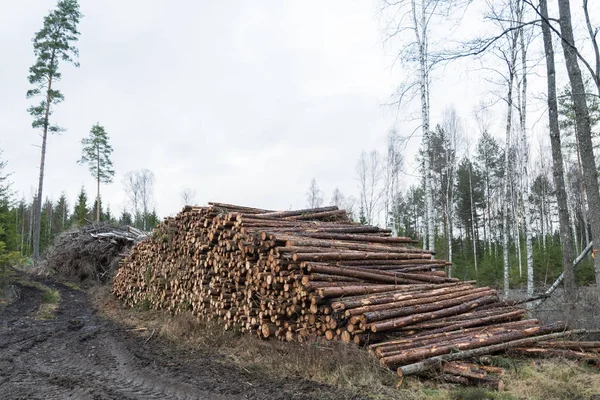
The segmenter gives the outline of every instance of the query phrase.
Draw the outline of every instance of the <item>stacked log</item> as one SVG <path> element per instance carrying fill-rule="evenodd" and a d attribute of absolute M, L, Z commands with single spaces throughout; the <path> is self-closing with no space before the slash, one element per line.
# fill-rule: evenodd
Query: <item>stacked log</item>
<path fill-rule="evenodd" d="M 138 244 L 123 261 L 114 281 L 113 292 L 129 306 L 145 306 L 177 313 L 191 311 L 200 318 L 223 320 L 225 329 L 233 329 L 256 334 L 262 338 L 275 338 L 288 341 L 333 340 L 366 345 L 385 367 L 398 368 L 398 374 L 412 373 L 409 366 L 450 356 L 455 360 L 465 359 L 457 355 L 504 345 L 508 348 L 536 342 L 536 338 L 564 332 L 565 327 L 560 324 L 542 326 L 538 320 L 523 320 L 525 310 L 500 302 L 496 291 L 487 287 L 476 287 L 474 281 L 464 282 L 447 276 L 444 270 L 450 263 L 433 259 L 433 253 L 413 246 L 416 242 L 409 238 L 392 236 L 389 230 L 352 223 L 344 211 L 333 207 L 288 211 L 273 211 L 211 202 L 208 207 L 186 207 L 175 217 L 166 219 L 153 232 L 151 238 Z M 476 373 L 463 376 L 447 373 L 472 382 Z M 481 382 L 499 382 L 482 377 Z M 418 374 L 425 369 L 411 367 Z"/>

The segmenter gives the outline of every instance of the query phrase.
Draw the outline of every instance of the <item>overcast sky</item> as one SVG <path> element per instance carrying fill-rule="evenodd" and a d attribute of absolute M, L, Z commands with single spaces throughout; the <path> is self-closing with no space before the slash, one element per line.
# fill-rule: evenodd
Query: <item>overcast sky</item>
<path fill-rule="evenodd" d="M 95 194 L 94 182 L 86 167 L 76 164 L 81 155 L 81 141 L 96 121 L 105 126 L 114 149 L 114 166 L 117 173 L 112 184 L 102 186 L 103 202 L 119 213 L 126 203 L 121 181 L 126 172 L 147 168 L 155 173 L 154 199 L 159 216 L 174 214 L 183 206 L 180 194 L 185 187 L 195 190 L 198 204 L 213 200 L 277 209 L 305 207 L 307 187 L 315 176 L 328 204 L 335 186 L 347 195 L 356 193 L 355 164 L 362 150 L 384 149 L 386 132 L 395 125 L 404 136 L 414 131 L 416 124 L 406 122 L 412 110 L 399 111 L 382 106 L 407 72 L 399 66 L 393 67 L 393 50 L 383 45 L 378 0 L 211 1 L 121 0 L 81 0 L 80 69 L 62 65 L 63 78 L 59 85 L 66 98 L 56 109 L 53 120 L 68 130 L 61 135 L 49 137 L 44 194 L 55 200 L 64 191 L 72 205 L 82 184 L 92 199 Z M 23 0 L 4 3 L 0 17 L 0 145 L 18 195 L 31 196 L 37 184 L 41 141 L 26 110 L 32 102 L 26 99 L 28 69 L 34 62 L 31 39 L 56 0 Z M 472 110 L 479 101 L 489 99 L 487 81 L 471 68 L 477 64 L 463 62 L 440 70 L 432 89 L 432 122 L 437 123 L 444 108 L 453 104 L 464 119 L 472 118 Z M 407 173 L 415 173 L 410 163 L 419 140 L 414 140 L 408 150 Z M 456 26 L 437 26 L 441 34 L 455 32 Z M 474 30 L 479 22 L 476 10 L 472 11 Z"/>

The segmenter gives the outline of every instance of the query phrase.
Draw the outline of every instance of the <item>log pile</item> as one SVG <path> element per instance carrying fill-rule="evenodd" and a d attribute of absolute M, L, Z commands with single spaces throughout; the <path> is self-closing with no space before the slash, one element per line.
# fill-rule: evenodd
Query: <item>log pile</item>
<path fill-rule="evenodd" d="M 156 228 L 149 239 L 138 244 L 122 262 L 113 284 L 113 292 L 129 306 L 144 305 L 176 313 L 191 311 L 200 318 L 223 319 L 225 329 L 233 329 L 256 334 L 260 337 L 292 341 L 332 340 L 367 345 L 370 352 L 379 358 L 381 364 L 396 369 L 400 375 L 422 373 L 434 366 L 496 351 L 527 346 L 549 338 L 554 339 L 570 335 L 563 324 L 543 325 L 537 320 L 522 320 L 527 311 L 500 301 L 495 290 L 448 277 L 444 271 L 449 264 L 445 261 L 433 259 L 431 252 L 415 247 L 412 238 L 392 237 L 389 230 L 357 224 L 350 221 L 345 211 L 334 207 L 289 211 L 273 211 L 211 202 L 208 207 L 185 207 L 177 216 L 167 219 Z M 481 371 L 455 364 L 445 364 L 444 375 L 458 382 L 481 382 L 489 386 L 500 387 L 501 381 Z"/>

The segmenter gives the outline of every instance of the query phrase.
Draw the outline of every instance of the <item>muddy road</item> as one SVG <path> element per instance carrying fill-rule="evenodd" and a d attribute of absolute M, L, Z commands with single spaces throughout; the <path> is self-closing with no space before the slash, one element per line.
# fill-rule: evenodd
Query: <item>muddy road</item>
<path fill-rule="evenodd" d="M 222 356 L 201 351 L 181 350 L 159 338 L 148 340 L 100 316 L 93 307 L 85 291 L 75 290 L 56 282 L 43 280 L 43 284 L 60 292 L 61 298 L 53 319 L 43 320 L 36 315 L 45 292 L 37 288 L 18 284 L 12 286 L 13 300 L 0 311 L 0 399 L 255 399 L 351 399 L 358 398 L 334 388 L 299 379 L 281 379 L 247 371 L 232 365 Z"/>

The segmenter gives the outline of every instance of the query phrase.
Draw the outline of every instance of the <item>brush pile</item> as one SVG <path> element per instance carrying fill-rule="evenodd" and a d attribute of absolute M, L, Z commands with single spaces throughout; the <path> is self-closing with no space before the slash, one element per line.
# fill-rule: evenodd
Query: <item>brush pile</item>
<path fill-rule="evenodd" d="M 155 229 L 150 239 L 139 243 L 123 261 L 114 279 L 113 292 L 129 306 L 143 305 L 176 313 L 190 311 L 201 318 L 223 319 L 225 329 L 233 329 L 256 334 L 260 337 L 293 341 L 333 340 L 366 345 L 385 367 L 396 368 L 400 375 L 423 373 L 448 361 L 456 361 L 575 334 L 560 324 L 542 326 L 538 320 L 523 320 L 526 311 L 500 301 L 495 290 L 448 277 L 444 270 L 448 262 L 432 259 L 432 252 L 415 247 L 412 238 L 392 237 L 389 230 L 357 224 L 350 221 L 345 211 L 332 207 L 292 211 L 272 211 L 211 202 L 209 207 L 186 207 L 175 218 L 168 218 Z M 458 363 L 445 365 L 444 376 L 452 376 L 455 381 L 474 382 L 497 387 L 501 384 L 500 378 Z"/>
<path fill-rule="evenodd" d="M 131 247 L 136 243 L 146 238 L 145 233 L 133 227 L 104 224 L 90 224 L 80 228 L 61 233 L 55 240 L 52 247 L 47 251 L 43 261 L 43 266 L 64 278 L 81 281 L 81 282 L 90 280 L 104 282 L 108 281 L 113 275 L 122 257 L 126 255 Z"/>

